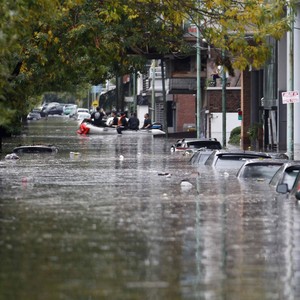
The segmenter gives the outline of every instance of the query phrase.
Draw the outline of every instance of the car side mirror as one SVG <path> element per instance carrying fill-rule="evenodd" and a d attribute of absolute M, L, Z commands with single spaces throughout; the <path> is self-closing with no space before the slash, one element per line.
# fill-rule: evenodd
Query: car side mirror
<path fill-rule="evenodd" d="M 296 199 L 299 200 L 300 200 L 300 191 L 297 191 L 295 194 Z"/>
<path fill-rule="evenodd" d="M 289 193 L 288 192 L 288 185 L 284 183 L 285 184 L 279 184 L 276 189 L 277 192 L 283 194 Z"/>

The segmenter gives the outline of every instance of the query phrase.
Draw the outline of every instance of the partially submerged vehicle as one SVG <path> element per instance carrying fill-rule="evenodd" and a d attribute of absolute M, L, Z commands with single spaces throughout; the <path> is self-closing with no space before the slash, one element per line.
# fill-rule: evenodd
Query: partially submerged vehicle
<path fill-rule="evenodd" d="M 50 115 L 63 115 L 63 105 L 57 102 L 52 102 L 48 104 L 46 104 L 44 105 L 41 111 L 41 115 L 42 117 L 46 117 Z"/>
<path fill-rule="evenodd" d="M 32 111 L 28 113 L 27 118 L 27 120 L 37 120 L 41 119 L 41 109 L 35 108 L 36 109 L 32 109 Z"/>
<path fill-rule="evenodd" d="M 76 114 L 75 115 L 80 124 L 84 119 L 90 119 L 91 117 L 91 115 L 88 109 L 84 108 L 77 108 Z"/>
<path fill-rule="evenodd" d="M 289 193 L 294 187 L 297 178 L 300 172 L 300 161 L 289 161 L 282 165 L 274 175 L 270 181 L 270 186 L 271 186 L 279 193 Z"/>
<path fill-rule="evenodd" d="M 237 173 L 237 178 L 240 179 L 245 180 L 243 179 L 264 180 L 268 182 L 270 181 L 270 180 L 281 166 L 285 163 L 286 163 L 286 160 L 276 159 L 271 159 L 267 158 L 269 159 L 256 159 L 246 160 Z"/>
<path fill-rule="evenodd" d="M 282 155 L 279 153 L 272 153 L 252 151 L 236 150 L 214 150 L 207 159 L 204 164 L 207 166 L 210 166 L 218 168 L 240 168 L 244 164 L 247 159 L 254 159 L 258 158 L 263 159 L 273 159 L 271 158 L 280 159 L 285 159 L 288 157 L 284 154 Z"/>
<path fill-rule="evenodd" d="M 295 181 L 293 189 L 290 191 L 290 195 L 295 196 L 296 199 L 299 200 L 300 200 L 300 173 L 299 173 Z"/>
<path fill-rule="evenodd" d="M 63 114 L 70 117 L 74 117 L 76 115 L 77 111 L 77 105 L 75 104 L 66 104 L 63 108 Z"/>
<path fill-rule="evenodd" d="M 52 145 L 23 145 L 25 146 L 20 146 L 16 147 L 13 149 L 13 153 L 56 153 L 58 152 L 58 148 Z"/>
<path fill-rule="evenodd" d="M 197 151 L 201 149 L 211 149 L 209 150 L 218 149 L 222 149 L 220 142 L 215 139 L 179 139 L 171 146 L 170 151 L 173 152 L 188 151 L 193 152 Z"/>

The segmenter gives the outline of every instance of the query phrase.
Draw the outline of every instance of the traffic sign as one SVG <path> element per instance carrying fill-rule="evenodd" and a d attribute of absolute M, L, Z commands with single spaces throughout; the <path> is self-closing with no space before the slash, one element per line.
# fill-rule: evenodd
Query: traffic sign
<path fill-rule="evenodd" d="M 286 92 L 282 92 L 282 103 L 284 104 L 295 103 L 300 102 L 299 96 L 299 92 L 297 91 L 288 91 Z"/>
<path fill-rule="evenodd" d="M 94 100 L 92 103 L 93 108 L 94 107 L 97 107 L 99 104 L 98 100 Z"/>

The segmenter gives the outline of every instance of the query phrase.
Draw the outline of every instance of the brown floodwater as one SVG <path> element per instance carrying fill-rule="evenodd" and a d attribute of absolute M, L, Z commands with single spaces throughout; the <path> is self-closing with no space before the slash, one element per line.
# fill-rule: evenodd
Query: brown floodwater
<path fill-rule="evenodd" d="M 61 117 L 51 117 L 24 125 L 22 136 L 4 140 L 0 163 L 0 300 L 40 300 L 149 299 L 177 300 L 184 299 L 235 300 L 260 299 L 300 299 L 300 211 L 297 203 L 285 196 L 277 197 L 265 182 L 238 182 L 231 171 L 217 171 L 202 167 L 192 167 L 187 157 L 177 153 L 170 153 L 169 149 L 174 140 L 144 136 L 81 136 L 76 134 L 77 125 L 75 121 Z M 50 144 L 57 146 L 59 150 L 57 154 L 21 154 L 18 161 L 5 160 L 5 155 L 19 145 Z"/>

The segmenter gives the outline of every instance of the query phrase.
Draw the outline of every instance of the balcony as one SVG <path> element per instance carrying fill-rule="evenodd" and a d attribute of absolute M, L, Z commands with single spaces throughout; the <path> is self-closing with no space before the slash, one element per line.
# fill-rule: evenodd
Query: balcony
<path fill-rule="evenodd" d="M 184 77 L 180 78 L 176 77 L 177 78 L 170 78 L 169 81 L 169 94 L 196 94 L 197 90 L 197 78 L 188 78 Z M 201 78 L 201 83 L 202 89 L 205 85 L 205 78 Z"/>

